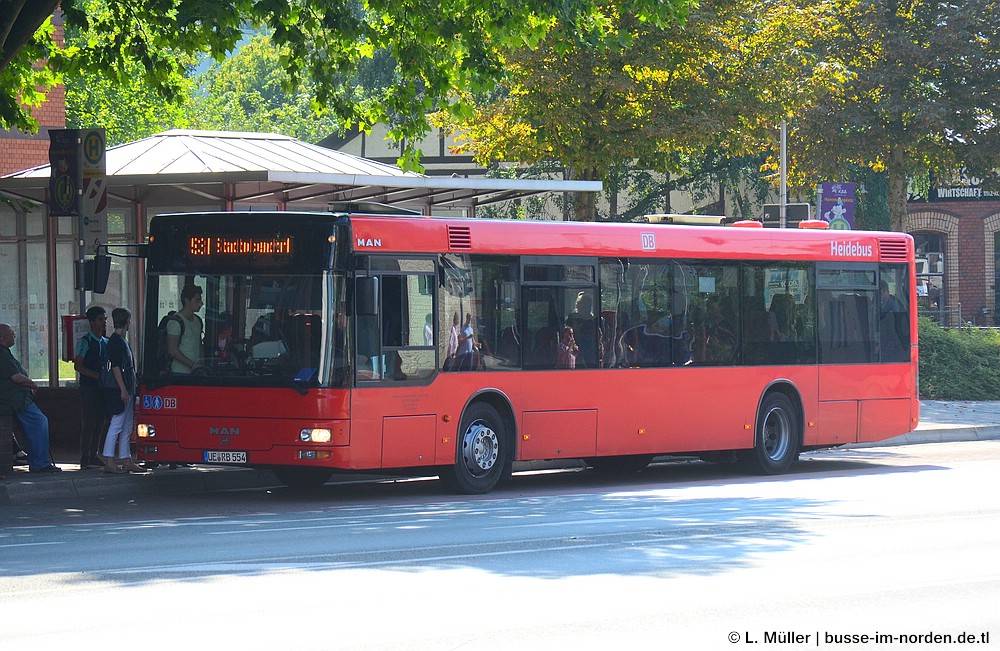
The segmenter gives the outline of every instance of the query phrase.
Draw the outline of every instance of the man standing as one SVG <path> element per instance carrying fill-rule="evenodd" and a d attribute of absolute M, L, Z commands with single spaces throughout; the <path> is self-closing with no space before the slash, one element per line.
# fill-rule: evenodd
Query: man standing
<path fill-rule="evenodd" d="M 34 402 L 34 394 L 37 389 L 36 383 L 30 379 L 18 360 L 14 358 L 10 349 L 15 344 L 16 334 L 12 327 L 5 323 L 0 323 L 0 406 L 11 407 L 25 434 L 30 472 L 49 473 L 62 471 L 59 467 L 51 463 L 49 451 L 49 428 L 47 418 Z"/>
<path fill-rule="evenodd" d="M 99 384 L 101 359 L 106 350 L 107 340 L 104 336 L 107 320 L 106 310 L 98 305 L 87 309 L 86 315 L 90 324 L 90 331 L 77 342 L 74 368 L 80 374 L 79 386 L 81 401 L 82 425 L 81 429 L 80 468 L 99 467 L 104 465 L 97 455 L 109 424 L 105 397 Z"/>
<path fill-rule="evenodd" d="M 201 366 L 203 322 L 197 312 L 201 310 L 203 304 L 201 287 L 189 283 L 182 288 L 181 297 L 181 307 L 176 314 L 182 321 L 171 317 L 167 324 L 167 349 L 171 359 L 171 372 L 175 374 L 189 374 Z"/>

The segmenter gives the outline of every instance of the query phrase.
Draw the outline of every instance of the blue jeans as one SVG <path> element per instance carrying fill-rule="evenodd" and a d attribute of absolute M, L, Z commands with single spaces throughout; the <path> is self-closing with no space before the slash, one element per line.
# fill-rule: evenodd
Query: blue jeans
<path fill-rule="evenodd" d="M 52 465 L 49 456 L 49 426 L 47 417 L 41 411 L 33 401 L 23 410 L 14 413 L 25 435 L 25 440 L 29 469 L 39 469 Z"/>

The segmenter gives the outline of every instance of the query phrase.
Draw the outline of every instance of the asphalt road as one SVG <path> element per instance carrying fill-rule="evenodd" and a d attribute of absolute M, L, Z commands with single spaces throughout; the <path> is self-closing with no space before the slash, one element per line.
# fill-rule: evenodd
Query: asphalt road
<path fill-rule="evenodd" d="M 787 475 L 775 478 L 740 477 L 703 463 L 660 465 L 630 479 L 605 480 L 584 471 L 519 475 L 495 493 L 479 497 L 447 496 L 434 481 L 329 485 L 310 497 L 268 487 L 216 493 L 82 499 L 71 509 L 51 503 L 4 507 L 0 550 L 0 649 L 95 649 L 135 642 L 145 649 L 207 648 L 260 649 L 679 649 L 914 648 L 954 648 L 960 635 L 973 635 L 982 648 L 1000 646 L 1000 490 L 1000 440 L 828 451 L 808 455 Z"/>

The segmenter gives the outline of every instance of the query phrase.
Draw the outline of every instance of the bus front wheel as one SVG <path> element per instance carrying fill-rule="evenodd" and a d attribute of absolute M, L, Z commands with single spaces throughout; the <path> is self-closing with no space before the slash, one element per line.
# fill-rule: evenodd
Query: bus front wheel
<path fill-rule="evenodd" d="M 511 464 L 511 451 L 504 421 L 493 407 L 488 404 L 480 402 L 470 406 L 462 418 L 458 434 L 456 463 L 442 474 L 442 478 L 451 491 L 467 494 L 480 494 L 488 492 L 494 488 Z"/>
<path fill-rule="evenodd" d="M 771 475 L 785 473 L 798 458 L 802 425 L 799 413 L 789 398 L 782 392 L 773 392 L 766 395 L 762 403 L 758 415 L 754 449 L 742 451 L 741 458 L 745 467 L 759 474 Z"/>

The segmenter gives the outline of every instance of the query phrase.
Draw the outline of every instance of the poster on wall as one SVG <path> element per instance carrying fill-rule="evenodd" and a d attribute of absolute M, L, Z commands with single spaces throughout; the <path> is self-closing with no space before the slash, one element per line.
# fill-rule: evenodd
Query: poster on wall
<path fill-rule="evenodd" d="M 76 217 L 80 214 L 81 154 L 79 143 L 79 130 L 49 129 L 50 144 L 49 153 L 50 173 L 49 190 L 50 202 L 49 211 L 51 216 L 71 216 Z"/>
<path fill-rule="evenodd" d="M 856 187 L 856 183 L 824 182 L 817 187 L 817 195 L 819 202 L 819 212 L 820 218 L 829 223 L 832 230 L 853 230 L 855 226 L 854 216 Z"/>

